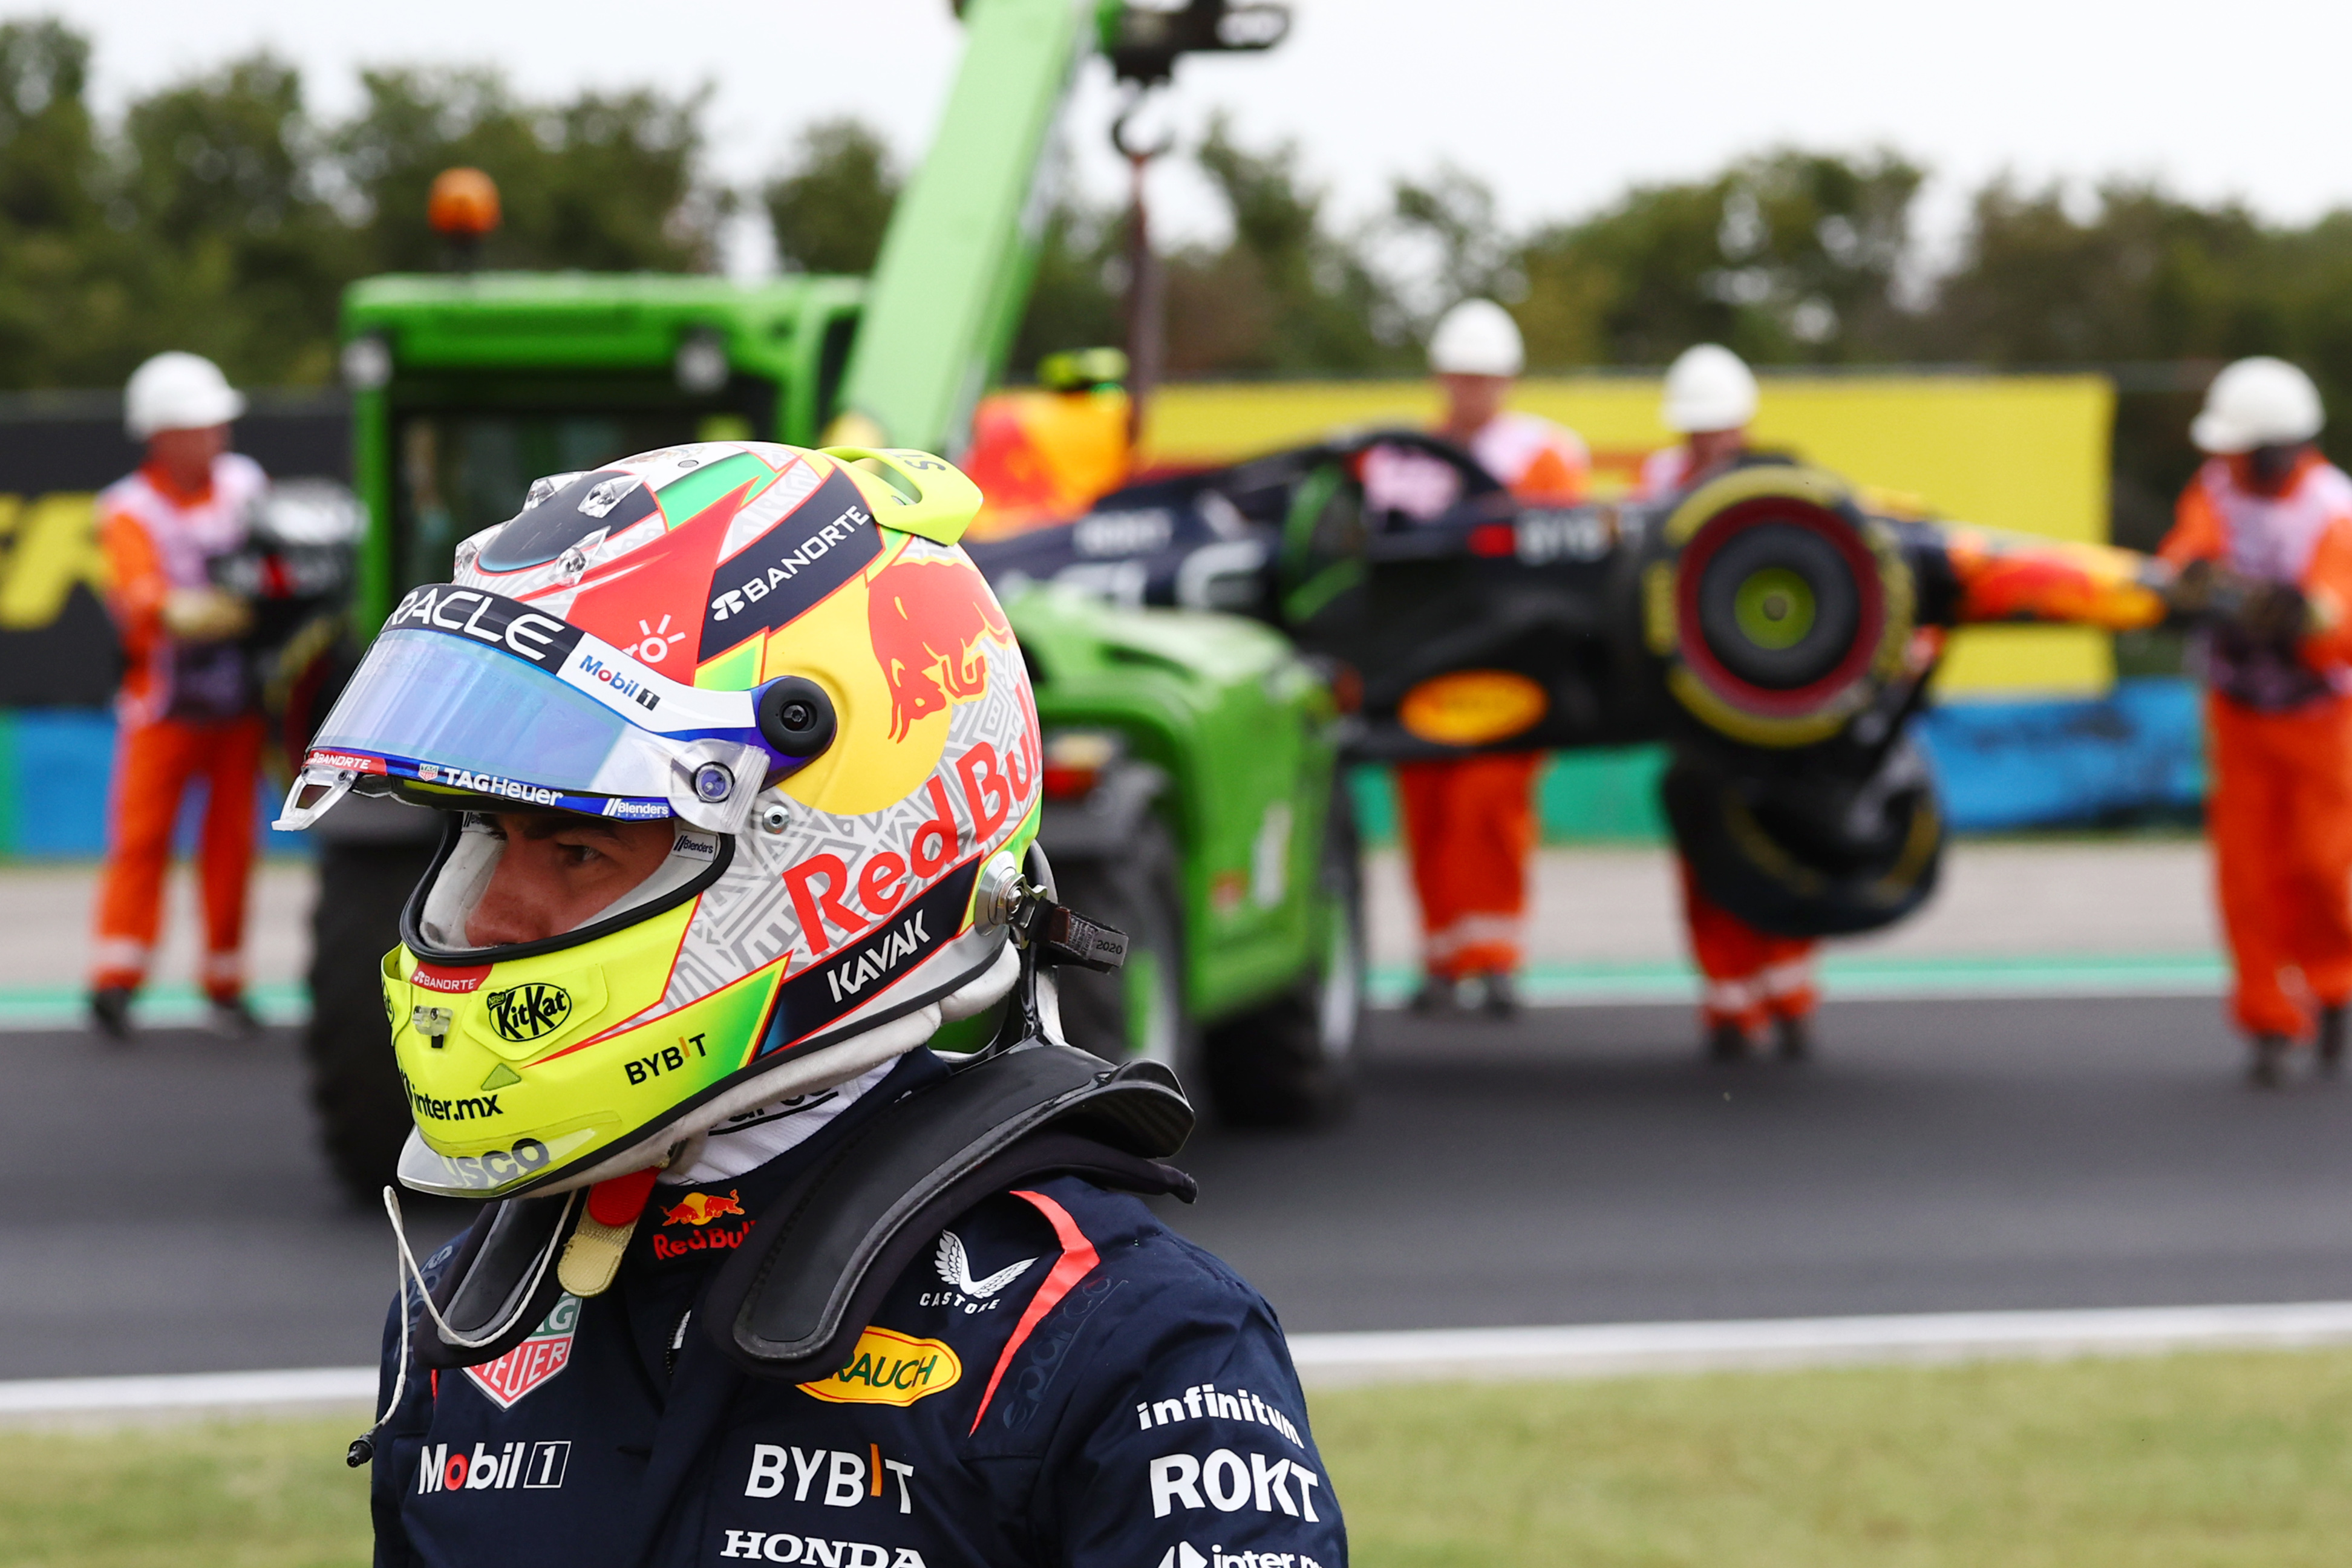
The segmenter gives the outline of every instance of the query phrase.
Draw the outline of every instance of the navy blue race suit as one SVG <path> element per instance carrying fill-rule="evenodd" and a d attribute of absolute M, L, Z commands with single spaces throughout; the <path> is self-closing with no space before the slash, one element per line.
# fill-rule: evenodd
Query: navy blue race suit
<path fill-rule="evenodd" d="M 487 1366 L 413 1375 L 401 1405 L 378 1437 L 372 1481 L 379 1565 L 799 1563 L 822 1568 L 1342 1568 L 1345 1532 L 1277 1321 L 1265 1300 L 1218 1259 L 1165 1228 L 1139 1200 L 1067 1175 L 983 1200 L 955 1221 L 889 1290 L 845 1366 L 803 1385 L 745 1375 L 688 1320 L 707 1285 L 762 1207 L 863 1114 L 943 1070 L 920 1051 L 815 1137 L 736 1181 L 692 1189 L 656 1187 L 612 1289 L 585 1301 L 567 1295 L 520 1346 Z M 391 1394 L 397 1320 L 387 1330 L 381 1398 Z M 436 1279 L 455 1244 L 425 1267 Z"/>

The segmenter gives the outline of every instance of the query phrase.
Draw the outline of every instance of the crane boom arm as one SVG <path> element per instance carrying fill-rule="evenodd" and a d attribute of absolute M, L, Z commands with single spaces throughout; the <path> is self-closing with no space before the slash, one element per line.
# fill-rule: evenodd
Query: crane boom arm
<path fill-rule="evenodd" d="M 968 33 L 965 54 L 930 149 L 900 198 L 885 235 L 846 371 L 832 440 L 955 453 L 965 438 L 973 405 L 1002 366 L 1027 300 L 1045 212 L 1037 192 L 1038 174 L 1060 109 L 1086 54 L 1099 47 L 1118 78 L 1139 90 L 1168 81 L 1178 58 L 1192 54 L 1269 49 L 1286 34 L 1290 12 L 1282 0 L 1186 0 L 1181 7 L 1136 6 L 1120 0 L 957 0 Z"/>
<path fill-rule="evenodd" d="M 1077 66 L 1091 47 L 1096 8 L 1088 0 L 971 0 L 964 11 L 967 42 L 963 58 L 929 152 L 903 192 L 885 236 L 844 383 L 843 409 L 858 434 L 895 446 L 941 451 L 960 442 L 972 405 L 998 368 L 1017 326 L 1034 264 L 1039 213 L 1034 210 L 1034 185 L 1047 141 Z"/>

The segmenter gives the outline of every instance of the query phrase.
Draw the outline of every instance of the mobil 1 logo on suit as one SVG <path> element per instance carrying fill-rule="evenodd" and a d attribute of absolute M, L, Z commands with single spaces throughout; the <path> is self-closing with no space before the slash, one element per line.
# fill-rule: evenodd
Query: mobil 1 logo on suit
<path fill-rule="evenodd" d="M 420 1453 L 417 1493 L 562 1489 L 572 1447 L 569 1440 L 537 1441 L 519 1440 L 492 1445 L 477 1441 L 470 1451 L 450 1444 L 425 1445 Z"/>

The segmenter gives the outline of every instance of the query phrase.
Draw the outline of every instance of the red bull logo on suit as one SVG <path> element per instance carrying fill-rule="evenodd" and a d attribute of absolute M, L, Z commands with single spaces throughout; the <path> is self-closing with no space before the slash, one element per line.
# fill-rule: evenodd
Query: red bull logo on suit
<path fill-rule="evenodd" d="M 697 1226 L 705 1226 L 725 1215 L 743 1215 L 745 1212 L 741 1205 L 739 1188 L 722 1195 L 702 1193 L 690 1193 L 676 1205 L 664 1210 L 664 1226 L 684 1224 Z"/>

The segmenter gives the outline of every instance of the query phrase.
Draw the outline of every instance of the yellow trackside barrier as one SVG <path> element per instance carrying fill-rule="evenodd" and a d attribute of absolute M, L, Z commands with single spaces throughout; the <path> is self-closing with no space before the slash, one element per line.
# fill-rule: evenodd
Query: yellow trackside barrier
<path fill-rule="evenodd" d="M 1870 489 L 1891 492 L 1939 516 L 2070 541 L 2105 542 L 2108 536 L 2109 444 L 2115 395 L 2105 378 L 2090 375 L 2013 376 L 1907 374 L 1818 375 L 1765 374 L 1755 437 L 1760 447 L 1790 451 Z M 1423 380 L 1172 384 L 1156 392 L 1139 455 L 1146 466 L 1209 466 L 1314 439 L 1342 427 L 1381 424 L 1429 425 L 1437 415 L 1435 394 Z M 2114 663 L 2108 635 L 2086 627 L 1973 627 L 1956 634 L 1937 684 L 1947 698 L 2102 695 L 2113 685 Z M 1657 421 L 1662 385 L 1655 378 L 1597 375 L 1529 376 L 1520 384 L 1512 405 L 1575 428 L 1593 448 L 1598 498 L 1624 494 L 1646 453 L 1675 439 Z"/>
<path fill-rule="evenodd" d="M 86 583 L 97 592 L 105 587 L 105 565 L 96 540 L 93 497 L 86 493 L 54 492 L 28 500 L 16 494 L 0 494 L 0 629 L 17 631 L 44 628 L 57 619 L 74 586 Z"/>

